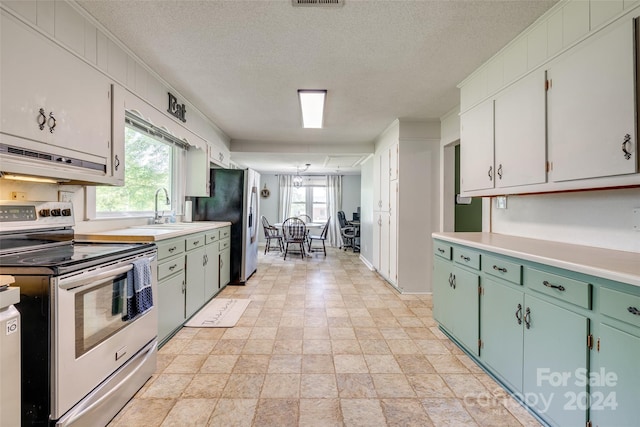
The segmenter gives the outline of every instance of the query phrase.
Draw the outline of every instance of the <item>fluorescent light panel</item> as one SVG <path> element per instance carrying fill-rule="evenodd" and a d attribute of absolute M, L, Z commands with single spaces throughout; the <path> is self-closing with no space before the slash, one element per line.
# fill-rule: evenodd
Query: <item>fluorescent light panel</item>
<path fill-rule="evenodd" d="M 323 120 L 324 104 L 327 91 L 325 90 L 298 90 L 298 93 L 302 112 L 303 124 L 303 128 L 323 128 Z"/>

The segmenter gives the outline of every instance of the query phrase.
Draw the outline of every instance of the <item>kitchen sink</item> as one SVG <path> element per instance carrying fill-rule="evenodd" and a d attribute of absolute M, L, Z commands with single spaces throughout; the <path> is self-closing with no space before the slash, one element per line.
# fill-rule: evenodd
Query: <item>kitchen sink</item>
<path fill-rule="evenodd" d="M 143 228 L 178 229 L 203 228 L 203 223 L 163 223 L 159 224 L 138 225 L 129 227 L 130 228 Z"/>

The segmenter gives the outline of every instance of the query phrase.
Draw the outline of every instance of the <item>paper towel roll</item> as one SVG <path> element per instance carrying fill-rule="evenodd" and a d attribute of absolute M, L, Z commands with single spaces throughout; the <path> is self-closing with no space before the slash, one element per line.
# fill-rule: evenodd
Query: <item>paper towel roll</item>
<path fill-rule="evenodd" d="M 185 209 L 183 221 L 186 222 L 191 222 L 192 220 L 192 201 L 186 201 L 185 204 Z"/>

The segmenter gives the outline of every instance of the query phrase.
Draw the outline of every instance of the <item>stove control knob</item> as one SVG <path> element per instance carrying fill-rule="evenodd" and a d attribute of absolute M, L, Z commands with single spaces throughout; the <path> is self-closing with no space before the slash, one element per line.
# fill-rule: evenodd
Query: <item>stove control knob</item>
<path fill-rule="evenodd" d="M 52 209 L 51 211 L 51 215 L 54 216 L 61 216 L 61 210 L 59 209 Z"/>
<path fill-rule="evenodd" d="M 62 216 L 71 216 L 71 209 L 67 208 L 63 209 L 61 211 Z"/>
<path fill-rule="evenodd" d="M 42 217 L 48 217 L 52 214 L 51 213 L 50 209 L 42 209 L 39 211 L 39 215 Z"/>

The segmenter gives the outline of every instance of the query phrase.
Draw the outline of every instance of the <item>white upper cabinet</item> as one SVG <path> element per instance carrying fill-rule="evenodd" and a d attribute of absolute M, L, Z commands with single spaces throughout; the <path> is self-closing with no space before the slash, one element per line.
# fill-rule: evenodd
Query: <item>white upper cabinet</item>
<path fill-rule="evenodd" d="M 469 191 L 489 189 L 494 189 L 494 104 L 493 100 L 488 100 L 461 115 L 461 185 L 462 191 Z"/>
<path fill-rule="evenodd" d="M 1 19 L 1 57 L 2 69 L 0 85 L 1 97 L 0 141 L 9 146 L 16 146 L 36 152 L 57 154 L 43 169 L 46 174 L 48 168 L 66 166 L 95 176 L 96 182 L 107 179 L 111 172 L 107 170 L 111 155 L 111 82 L 103 75 L 76 57 L 12 17 L 3 11 Z"/>
<path fill-rule="evenodd" d="M 636 173 L 637 169 L 637 153 L 635 105 L 634 36 L 632 19 L 623 19 L 586 40 L 558 59 L 548 70 L 550 85 L 547 95 L 549 159 L 551 163 L 550 180 L 563 181 Z"/>
<path fill-rule="evenodd" d="M 538 70 L 528 75 L 496 96 L 494 108 L 495 122 L 495 187 L 505 187 L 542 183 L 546 181 L 545 109 L 545 74 L 543 70 Z"/>

